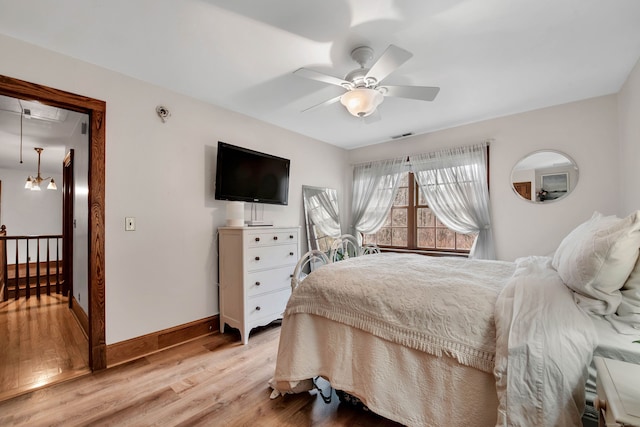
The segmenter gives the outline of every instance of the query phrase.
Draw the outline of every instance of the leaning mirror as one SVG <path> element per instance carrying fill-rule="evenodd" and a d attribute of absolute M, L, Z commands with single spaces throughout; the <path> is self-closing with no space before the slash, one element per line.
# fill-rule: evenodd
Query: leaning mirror
<path fill-rule="evenodd" d="M 341 235 L 340 216 L 337 196 L 337 192 L 335 189 L 319 187 L 303 186 L 303 201 L 305 218 L 307 230 L 308 244 L 309 250 L 317 249 L 326 253 L 330 250 L 334 239 Z"/>
<path fill-rule="evenodd" d="M 535 203 L 547 203 L 559 200 L 569 195 L 578 183 L 578 167 L 574 160 L 564 153 L 553 150 L 541 150 L 529 154 L 519 161 L 514 167 L 511 174 L 512 187 L 516 194 L 523 199 Z"/>

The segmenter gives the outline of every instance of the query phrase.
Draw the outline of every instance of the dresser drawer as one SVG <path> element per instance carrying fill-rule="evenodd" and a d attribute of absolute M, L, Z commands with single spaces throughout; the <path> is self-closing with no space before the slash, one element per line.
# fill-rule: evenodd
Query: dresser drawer
<path fill-rule="evenodd" d="M 298 241 L 298 232 L 295 230 L 281 230 L 265 231 L 263 230 L 248 234 L 248 243 L 249 247 L 257 247 L 278 244 L 282 244 L 293 243 L 297 245 Z"/>
<path fill-rule="evenodd" d="M 261 226 L 263 227 L 219 227 L 219 292 L 220 332 L 224 334 L 226 326 L 240 330 L 242 344 L 247 344 L 251 329 L 257 327 L 266 325 L 281 317 L 291 293 L 291 277 L 300 256 L 300 227 Z"/>
<path fill-rule="evenodd" d="M 253 327 L 263 324 L 267 324 L 276 319 L 281 318 L 291 293 L 290 287 L 276 292 L 261 295 L 249 298 L 247 309 L 249 317 L 249 322 L 252 328 Z"/>
<path fill-rule="evenodd" d="M 290 244 L 278 245 L 259 247 L 250 247 L 246 252 L 245 264 L 248 271 L 253 271 L 257 270 L 289 265 L 294 265 L 297 263 L 299 256 L 297 243 Z"/>
<path fill-rule="evenodd" d="M 290 288 L 291 284 L 291 279 L 294 267 L 292 265 L 278 268 L 248 273 L 245 279 L 245 287 L 247 295 L 250 297 L 260 294 L 284 288 Z"/>

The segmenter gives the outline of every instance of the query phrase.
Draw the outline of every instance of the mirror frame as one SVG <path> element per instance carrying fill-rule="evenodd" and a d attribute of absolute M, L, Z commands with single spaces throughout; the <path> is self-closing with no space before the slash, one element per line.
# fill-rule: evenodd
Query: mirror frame
<path fill-rule="evenodd" d="M 575 160 L 567 154 L 561 151 L 553 149 L 541 149 L 527 154 L 519 159 L 511 169 L 510 180 L 510 185 L 515 195 L 521 200 L 536 204 L 547 204 L 559 201 L 567 198 L 575 189 L 579 181 L 579 168 Z M 542 195 L 538 195 L 543 188 L 542 183 L 538 181 L 538 172 L 532 182 L 534 187 L 531 191 L 532 197 L 536 195 L 535 199 L 526 199 L 516 188 L 514 180 L 514 174 L 516 167 L 528 158 L 539 153 L 554 153 L 562 156 L 568 160 L 570 164 L 567 168 L 569 172 L 560 171 L 554 172 L 550 170 L 548 174 L 539 174 L 541 180 L 543 176 L 551 176 L 567 174 L 567 189 L 566 194 L 556 198 L 550 199 L 540 198 L 547 194 L 547 191 Z M 553 164 L 545 169 L 554 169 Z"/>
<path fill-rule="evenodd" d="M 331 191 L 335 191 L 336 195 L 336 200 L 338 211 L 340 213 L 340 206 L 337 197 L 337 190 L 333 188 L 302 185 L 302 191 L 303 207 L 306 227 L 308 250 L 310 251 L 316 249 L 328 253 L 335 238 L 327 235 L 320 238 L 327 238 L 327 250 L 323 250 L 317 243 L 318 239 L 314 230 L 312 229 L 313 225 L 311 222 L 308 210 L 308 205 L 307 198 L 305 194 L 305 189 L 325 191 L 329 190 Z M 316 242 L 315 247 L 312 243 L 312 240 Z"/>

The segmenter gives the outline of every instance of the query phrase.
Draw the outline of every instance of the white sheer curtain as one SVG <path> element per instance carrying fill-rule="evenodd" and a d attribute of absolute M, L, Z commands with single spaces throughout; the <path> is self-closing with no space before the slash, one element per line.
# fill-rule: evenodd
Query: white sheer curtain
<path fill-rule="evenodd" d="M 371 234 L 379 230 L 383 224 L 390 210 L 397 191 L 400 174 L 408 170 L 406 158 L 393 159 L 354 165 L 352 204 L 352 233 L 360 238 L 360 234 Z"/>
<path fill-rule="evenodd" d="M 326 235 L 337 239 L 342 234 L 341 230 L 337 197 L 337 193 L 335 190 L 322 188 L 304 187 L 303 190 L 306 204 L 308 203 L 307 211 L 311 221 L 317 227 Z"/>
<path fill-rule="evenodd" d="M 485 259 L 495 259 L 495 253 L 491 227 L 489 197 L 487 177 L 487 143 L 455 148 L 410 157 L 411 168 L 430 208 L 441 222 L 450 229 L 462 234 L 479 233 L 470 252 L 470 258 Z"/>

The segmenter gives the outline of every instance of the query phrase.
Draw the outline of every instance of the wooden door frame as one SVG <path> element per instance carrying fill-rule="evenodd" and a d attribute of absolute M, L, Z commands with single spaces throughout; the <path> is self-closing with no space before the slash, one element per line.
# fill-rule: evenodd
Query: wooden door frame
<path fill-rule="evenodd" d="M 532 185 L 531 181 L 522 181 L 520 182 L 514 182 L 513 184 L 513 188 L 516 192 L 518 194 L 524 199 L 527 200 L 532 200 L 531 195 L 532 197 Z"/>
<path fill-rule="evenodd" d="M 89 240 L 88 255 L 89 341 L 89 367 L 94 371 L 106 368 L 105 297 L 105 135 L 106 103 L 103 101 L 1 75 L 0 76 L 0 94 L 26 100 L 35 100 L 45 104 L 87 114 L 89 118 L 89 193 L 88 197 L 89 209 L 88 228 Z"/>
<path fill-rule="evenodd" d="M 74 170 L 74 149 L 69 149 L 63 161 L 63 181 L 62 185 L 63 197 L 63 266 L 64 282 L 63 293 L 69 297 L 68 302 L 69 308 L 73 308 L 74 284 L 73 258 L 74 250 L 74 197 L 75 193 Z M 88 334 L 87 328 L 82 321 L 84 330 Z"/>

